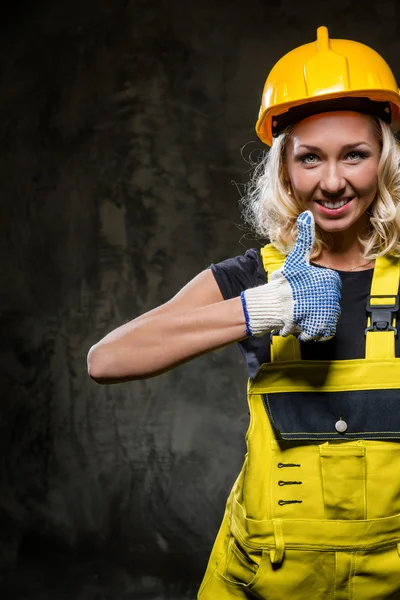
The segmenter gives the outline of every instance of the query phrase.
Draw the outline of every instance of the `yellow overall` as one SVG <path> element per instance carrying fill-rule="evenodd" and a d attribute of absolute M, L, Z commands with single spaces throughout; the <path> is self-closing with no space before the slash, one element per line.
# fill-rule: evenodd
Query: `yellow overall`
<path fill-rule="evenodd" d="M 219 600 L 257 598 L 268 600 L 367 600 L 400 599 L 400 358 L 395 358 L 395 314 L 399 284 L 399 260 L 384 256 L 376 261 L 371 289 L 365 358 L 339 361 L 301 361 L 299 341 L 294 337 L 271 336 L 271 362 L 263 365 L 248 387 L 250 422 L 246 438 L 248 451 L 240 474 L 229 496 L 223 521 L 212 551 L 198 596 L 199 600 Z M 265 270 L 269 273 L 281 266 L 284 258 L 269 244 L 262 251 Z M 380 321 L 385 308 L 391 323 Z"/>

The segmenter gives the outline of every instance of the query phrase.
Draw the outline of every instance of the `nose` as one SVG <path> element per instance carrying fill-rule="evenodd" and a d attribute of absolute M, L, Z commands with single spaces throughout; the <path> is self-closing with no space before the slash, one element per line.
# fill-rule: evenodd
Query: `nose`
<path fill-rule="evenodd" d="M 336 162 L 326 163 L 320 182 L 320 188 L 323 193 L 328 196 L 338 196 L 342 194 L 346 186 L 346 181 L 342 174 L 341 175 L 340 166 Z"/>

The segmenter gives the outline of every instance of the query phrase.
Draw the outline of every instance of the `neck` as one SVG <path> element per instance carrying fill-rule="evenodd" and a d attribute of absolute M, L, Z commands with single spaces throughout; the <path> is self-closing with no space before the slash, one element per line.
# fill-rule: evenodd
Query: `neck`
<path fill-rule="evenodd" d="M 361 252 L 353 253 L 349 253 L 345 255 L 328 252 L 324 252 L 317 258 L 312 261 L 325 267 L 331 268 L 340 271 L 359 271 L 372 268 L 374 264 L 374 261 L 363 258 Z"/>
<path fill-rule="evenodd" d="M 368 259 L 363 258 L 363 250 L 358 240 L 357 233 L 347 230 L 343 232 L 336 232 L 332 236 L 333 246 L 328 250 L 323 250 L 316 260 L 314 261 L 321 264 L 342 271 L 369 268 L 373 267 L 373 262 L 368 263 Z"/>

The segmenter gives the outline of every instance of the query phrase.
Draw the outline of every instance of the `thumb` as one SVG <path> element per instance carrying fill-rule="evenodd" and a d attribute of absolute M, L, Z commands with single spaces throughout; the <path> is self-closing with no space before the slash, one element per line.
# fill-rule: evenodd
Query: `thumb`
<path fill-rule="evenodd" d="M 315 223 L 313 215 L 310 210 L 301 213 L 297 219 L 298 234 L 292 251 L 289 255 L 291 260 L 289 261 L 293 264 L 298 264 L 302 263 L 309 264 L 310 256 L 315 240 Z"/>

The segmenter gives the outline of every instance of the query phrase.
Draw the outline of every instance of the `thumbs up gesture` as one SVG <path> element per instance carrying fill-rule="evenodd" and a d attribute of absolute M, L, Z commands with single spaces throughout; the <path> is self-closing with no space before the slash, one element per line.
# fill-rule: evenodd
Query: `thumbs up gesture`
<path fill-rule="evenodd" d="M 303 341 L 313 340 L 326 341 L 335 335 L 336 325 L 340 315 L 340 302 L 341 280 L 337 272 L 330 269 L 321 269 L 310 265 L 310 256 L 315 239 L 315 223 L 311 211 L 307 211 L 300 214 L 297 220 L 298 234 L 294 247 L 288 256 L 282 268 L 271 275 L 270 282 L 275 282 L 284 277 L 290 285 L 293 297 L 293 322 L 300 332 L 299 339 Z M 293 328 L 288 319 L 280 333 L 284 336 L 292 332 Z"/>
<path fill-rule="evenodd" d="M 276 328 L 283 337 L 294 333 L 302 341 L 326 341 L 334 336 L 340 313 L 341 280 L 337 272 L 330 269 L 322 269 L 310 265 L 310 256 L 315 239 L 315 223 L 311 211 L 305 211 L 297 218 L 298 234 L 293 250 L 288 255 L 282 268 L 272 273 L 268 283 L 263 286 L 245 290 L 241 295 L 246 322 L 246 331 L 251 335 L 261 335 Z"/>

